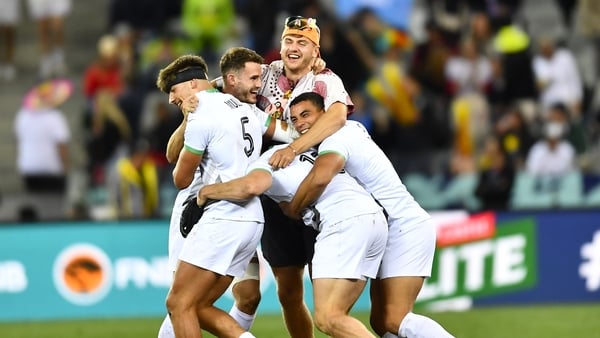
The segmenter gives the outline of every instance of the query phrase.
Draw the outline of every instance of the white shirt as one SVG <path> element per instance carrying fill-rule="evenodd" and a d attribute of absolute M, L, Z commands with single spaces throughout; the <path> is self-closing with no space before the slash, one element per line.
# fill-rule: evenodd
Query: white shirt
<path fill-rule="evenodd" d="M 323 141 L 318 148 L 319 155 L 331 152 L 338 153 L 346 159 L 345 170 L 353 177 L 381 204 L 388 214 L 390 220 L 400 219 L 403 224 L 416 224 L 430 218 L 429 214 L 417 203 L 401 181 L 392 164 L 383 151 L 374 142 L 362 124 L 356 121 L 348 120 L 346 125 Z"/>
<path fill-rule="evenodd" d="M 14 129 L 17 139 L 17 166 L 20 172 L 24 174 L 49 174 L 60 175 L 64 174 L 65 169 L 61 160 L 58 145 L 69 143 L 70 137 L 70 130 L 66 120 L 61 111 L 54 109 L 49 109 L 33 111 L 22 108 L 17 114 L 15 122 Z"/>
<path fill-rule="evenodd" d="M 582 100 L 582 81 L 573 55 L 568 51 L 564 49 L 557 49 L 549 60 L 539 55 L 534 57 L 533 64 L 536 78 L 540 81 L 547 83 L 547 87 L 542 90 L 540 99 L 543 107 L 547 108 L 556 103 L 561 102 L 569 105 Z"/>
<path fill-rule="evenodd" d="M 445 77 L 457 85 L 458 94 L 463 94 L 475 92 L 481 92 L 483 86 L 491 82 L 493 76 L 492 71 L 491 63 L 488 58 L 481 56 L 474 60 L 470 60 L 464 57 L 451 57 L 448 61 L 445 67 Z"/>
<path fill-rule="evenodd" d="M 535 175 L 543 175 L 558 176 L 566 174 L 575 169 L 575 148 L 567 141 L 561 140 L 554 150 L 551 150 L 546 140 L 542 140 L 535 143 L 530 150 L 526 162 L 526 171 Z"/>
<path fill-rule="evenodd" d="M 320 212 L 321 228 L 358 215 L 378 212 L 381 208 L 358 182 L 344 171 L 334 177 L 313 205 Z M 263 194 L 277 202 L 291 201 L 300 184 L 311 170 L 317 154 L 315 150 L 310 150 L 295 157 L 293 161 L 287 167 L 274 171 L 268 163 L 269 158 L 277 150 L 288 145 L 279 145 L 268 150 L 249 166 L 248 171 L 257 170 L 264 170 L 270 173 L 273 178 L 272 186 Z"/>
<path fill-rule="evenodd" d="M 351 111 L 353 104 L 340 78 L 334 73 L 327 69 L 316 75 L 311 71 L 302 77 L 292 89 L 284 74 L 283 61 L 277 60 L 268 65 L 263 65 L 262 76 L 262 84 L 258 94 L 257 106 L 272 116 L 278 119 L 284 120 L 291 124 L 290 117 L 289 103 L 297 96 L 305 92 L 316 92 L 325 98 L 325 109 L 328 109 L 330 105 L 336 102 L 340 102 L 349 106 Z"/>
<path fill-rule="evenodd" d="M 263 127 L 254 110 L 250 105 L 242 103 L 231 95 L 222 93 L 216 90 L 206 90 L 196 94 L 199 101 L 198 106 L 194 112 L 188 114 L 187 124 L 184 136 L 184 147 L 189 151 L 203 156 L 200 165 L 202 177 L 202 184 L 208 184 L 226 182 L 245 175 L 249 163 L 258 158 L 262 145 Z M 264 222 L 260 201 L 257 196 L 246 203 L 238 204 L 226 201 L 220 201 L 209 206 L 203 216 L 221 219 Z"/>

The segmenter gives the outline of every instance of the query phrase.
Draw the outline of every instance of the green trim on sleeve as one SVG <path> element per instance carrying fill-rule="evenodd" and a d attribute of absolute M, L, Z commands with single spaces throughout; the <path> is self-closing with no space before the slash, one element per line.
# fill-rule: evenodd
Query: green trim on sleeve
<path fill-rule="evenodd" d="M 269 126 L 271 119 L 272 121 L 272 115 L 268 114 L 268 116 L 265 123 L 265 127 L 269 128 L 267 127 Z"/>
<path fill-rule="evenodd" d="M 184 148 L 188 151 L 194 154 L 199 155 L 203 155 L 204 150 L 198 150 L 191 147 L 187 145 L 184 145 Z"/>
<path fill-rule="evenodd" d="M 272 171 L 264 168 L 255 168 L 249 171 L 250 172 L 251 172 L 259 170 L 269 173 L 271 175 L 272 175 Z"/>
<path fill-rule="evenodd" d="M 337 151 L 332 150 L 329 150 L 325 151 L 319 152 L 318 156 L 320 156 L 328 154 L 336 154 L 344 158 L 345 161 L 346 159 L 346 157 L 341 153 Z"/>

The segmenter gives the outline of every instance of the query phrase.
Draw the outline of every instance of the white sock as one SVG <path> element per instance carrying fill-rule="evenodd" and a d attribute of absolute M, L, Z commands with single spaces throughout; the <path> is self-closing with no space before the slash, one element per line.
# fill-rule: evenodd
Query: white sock
<path fill-rule="evenodd" d="M 229 314 L 243 329 L 248 330 L 249 330 L 255 320 L 256 314 L 251 315 L 245 313 L 238 309 L 236 305 L 234 304 L 231 309 L 230 308 Z"/>
<path fill-rule="evenodd" d="M 257 338 L 254 335 L 249 332 L 244 332 L 243 334 L 238 337 L 240 338 Z"/>
<path fill-rule="evenodd" d="M 427 338 L 431 337 L 440 338 L 455 338 L 451 334 L 446 331 L 442 326 L 433 320 L 427 317 L 409 312 L 402 321 L 398 333 L 398 337 L 415 338 Z"/>
<path fill-rule="evenodd" d="M 158 338 L 175 338 L 175 335 L 172 323 L 168 314 L 163 321 L 158 332 Z"/>

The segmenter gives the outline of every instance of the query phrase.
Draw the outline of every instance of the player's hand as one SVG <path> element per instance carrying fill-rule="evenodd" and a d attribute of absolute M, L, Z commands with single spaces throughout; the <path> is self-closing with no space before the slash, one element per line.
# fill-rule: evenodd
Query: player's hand
<path fill-rule="evenodd" d="M 313 58 L 311 69 L 314 74 L 317 74 L 324 70 L 326 67 L 326 61 L 319 57 L 315 58 Z"/>
<path fill-rule="evenodd" d="M 198 99 L 196 95 L 191 95 L 191 96 L 187 98 L 183 101 L 181 105 L 181 109 L 185 117 L 189 113 L 195 111 L 199 103 Z"/>
<path fill-rule="evenodd" d="M 279 206 L 283 212 L 286 216 L 293 219 L 299 220 L 301 219 L 299 214 L 292 211 L 290 207 L 290 203 L 285 201 L 283 201 L 279 203 Z"/>
<path fill-rule="evenodd" d="M 273 153 L 269 160 L 269 165 L 274 169 L 278 169 L 287 167 L 293 160 L 297 153 L 289 146 L 278 150 Z"/>

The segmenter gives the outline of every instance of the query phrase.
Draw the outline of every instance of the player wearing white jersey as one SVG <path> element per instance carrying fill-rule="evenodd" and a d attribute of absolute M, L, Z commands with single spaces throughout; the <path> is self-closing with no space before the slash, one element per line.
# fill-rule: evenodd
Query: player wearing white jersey
<path fill-rule="evenodd" d="M 316 200 L 336 175 L 339 170 L 344 169 L 360 183 L 383 207 L 388 214 L 389 234 L 385 252 L 377 278 L 371 282 L 371 324 L 376 333 L 384 337 L 453 337 L 437 323 L 430 318 L 412 313 L 413 305 L 426 277 L 430 277 L 435 247 L 435 228 L 428 213 L 416 202 L 401 181 L 388 158 L 378 146 L 374 143 L 362 124 L 354 121 L 348 121 L 345 126 L 322 142 L 318 149 L 319 154 L 312 170 L 299 187 L 297 193 L 285 211 L 288 215 L 298 217 L 299 212 Z M 291 104 L 292 115 L 300 117 L 292 121 L 299 132 L 311 127 L 324 113 L 323 98 L 316 93 L 306 93 L 297 97 Z"/>
<path fill-rule="evenodd" d="M 288 128 L 287 123 L 273 118 L 255 106 L 257 99 L 257 93 L 261 85 L 261 75 L 264 59 L 254 51 L 243 47 L 234 47 L 225 52 L 220 61 L 222 91 L 231 94 L 241 101 L 250 105 L 262 123 L 264 138 L 277 140 L 281 142 L 291 142 L 297 136 L 297 132 L 292 128 Z M 234 278 L 231 289 L 235 301 L 228 313 L 245 329 L 249 330 L 256 316 L 256 311 L 261 297 L 260 292 L 259 269 L 258 257 L 254 255 L 243 276 Z M 182 235 L 179 228 L 181 215 L 184 208 L 184 203 L 191 196 L 195 196 L 200 187 L 201 177 L 198 169 L 192 183 L 188 188 L 180 190 L 175 200 L 171 217 L 169 237 L 169 263 L 171 270 L 175 271 L 180 251 L 185 239 Z M 195 110 L 198 104 L 198 98 L 194 95 L 184 101 L 181 108 L 184 115 L 183 123 L 173 134 L 169 140 L 166 156 L 171 162 L 175 162 L 183 146 L 183 134 L 187 117 L 187 112 Z M 168 314 L 160 327 L 158 338 L 175 338 Z"/>
<path fill-rule="evenodd" d="M 307 211 L 306 223 L 319 230 L 315 245 L 315 252 L 312 261 L 312 274 L 316 325 L 320 330 L 333 337 L 374 337 L 361 322 L 350 316 L 349 312 L 365 287 L 367 279 L 376 276 L 387 238 L 387 223 L 381 208 L 365 190 L 352 177 L 342 171 L 332 179 L 331 183 L 323 193 Z M 290 202 L 299 184 L 311 169 L 316 155 L 315 151 L 304 152 L 295 158 L 290 165 L 283 169 L 275 170 L 267 162 L 273 153 L 288 145 L 279 145 L 262 154 L 259 160 L 250 165 L 246 176 L 228 182 L 203 186 L 198 194 L 198 202 L 202 203 L 207 199 L 223 199 L 240 202 L 257 195 L 264 194 L 278 203 Z"/>
<path fill-rule="evenodd" d="M 176 336 L 201 337 L 201 328 L 219 336 L 254 337 L 244 329 L 230 316 L 213 305 L 216 299 L 222 295 L 231 283 L 234 276 L 242 276 L 258 245 L 264 222 L 259 198 L 255 198 L 242 205 L 220 200 L 205 208 L 204 214 L 188 235 L 179 254 L 179 261 L 166 302 Z M 207 66 L 200 56 L 186 55 L 178 58 L 159 72 L 157 86 L 164 92 L 169 94 L 169 102 L 181 106 L 185 98 L 197 94 L 199 104 L 195 111 L 188 114 L 184 137 L 184 145 L 177 160 L 173 175 L 174 185 L 181 189 L 188 187 L 193 181 L 196 170 L 200 168 L 203 184 L 228 181 L 244 175 L 248 163 L 257 158 L 262 144 L 262 125 L 251 108 L 230 95 L 215 90 L 207 79 Z"/>
<path fill-rule="evenodd" d="M 280 59 L 263 68 L 262 84 L 258 97 L 257 106 L 276 118 L 289 121 L 288 102 L 302 92 L 315 91 L 327 97 L 327 114 L 312 130 L 285 147 L 273 153 L 269 163 L 276 168 L 286 167 L 296 155 L 314 146 L 324 138 L 343 126 L 347 115 L 352 108 L 352 103 L 340 78 L 328 69 L 315 74 L 311 71 L 313 65 L 319 54 L 320 32 L 315 19 L 295 16 L 287 18 L 281 37 Z M 316 232 L 283 215 L 279 207 L 269 199 L 262 197 L 265 218 L 265 225 L 261 245 L 264 256 L 271 266 L 277 285 L 277 291 L 287 329 L 291 338 L 312 338 L 313 325 L 309 310 L 304 302 L 303 286 L 304 267 L 312 260 Z"/>

